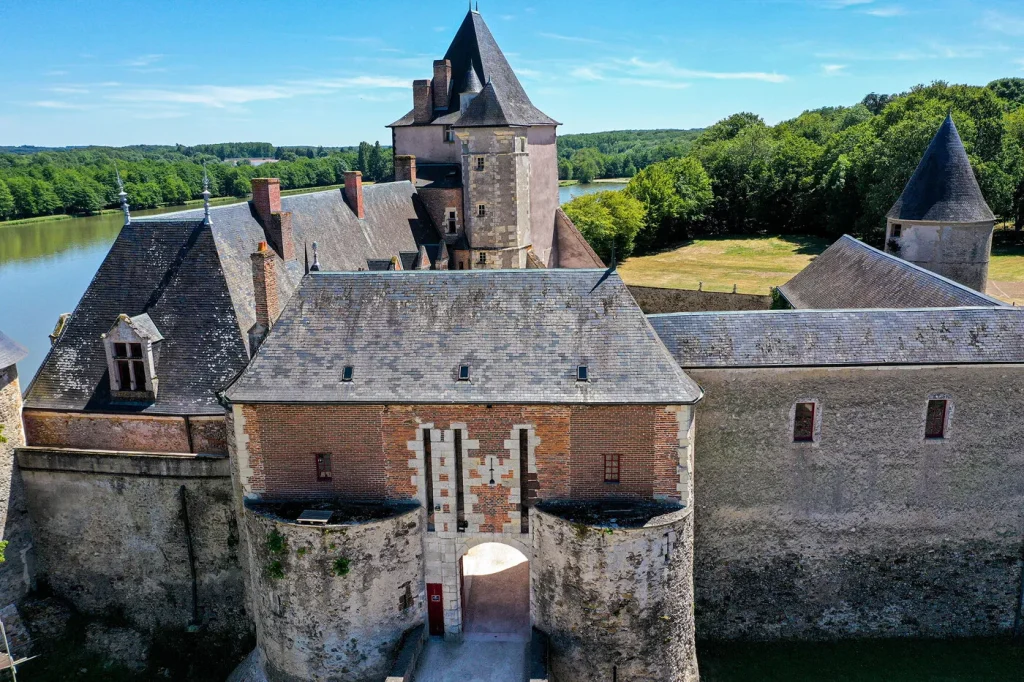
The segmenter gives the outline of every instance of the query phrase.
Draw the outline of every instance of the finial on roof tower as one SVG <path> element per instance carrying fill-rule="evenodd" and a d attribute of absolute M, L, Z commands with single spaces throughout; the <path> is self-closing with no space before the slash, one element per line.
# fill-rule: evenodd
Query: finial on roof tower
<path fill-rule="evenodd" d="M 211 223 L 210 212 L 210 201 L 209 180 L 205 163 L 203 161 L 203 190 L 202 194 L 204 202 L 204 224 L 208 225 Z"/>
<path fill-rule="evenodd" d="M 321 270 L 321 268 L 318 259 L 318 243 L 314 241 L 312 244 L 313 258 L 313 262 L 309 269 L 312 272 L 317 272 Z"/>
<path fill-rule="evenodd" d="M 118 195 L 120 199 L 121 206 L 124 213 L 125 219 L 124 225 L 130 225 L 131 220 L 129 206 L 127 198 L 128 196 L 126 192 L 115 160 L 115 173 L 119 191 Z"/>

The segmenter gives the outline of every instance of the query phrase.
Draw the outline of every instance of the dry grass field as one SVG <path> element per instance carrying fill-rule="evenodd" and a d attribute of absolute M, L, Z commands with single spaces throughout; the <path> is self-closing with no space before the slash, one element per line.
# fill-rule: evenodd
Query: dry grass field
<path fill-rule="evenodd" d="M 628 284 L 673 288 L 696 289 L 701 282 L 705 291 L 731 292 L 735 284 L 739 293 L 766 294 L 770 288 L 783 284 L 804 267 L 829 245 L 829 239 L 794 235 L 726 237 L 695 239 L 677 248 L 649 255 L 630 258 L 620 264 L 619 273 Z M 1024 303 L 1024 246 L 1000 245 L 998 239 L 991 259 L 989 294 L 1008 302 Z"/>

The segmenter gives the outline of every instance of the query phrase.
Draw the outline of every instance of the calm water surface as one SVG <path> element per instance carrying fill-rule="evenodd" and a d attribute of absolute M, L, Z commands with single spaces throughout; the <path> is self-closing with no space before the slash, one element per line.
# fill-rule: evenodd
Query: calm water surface
<path fill-rule="evenodd" d="M 61 221 L 31 223 L 14 226 L 0 226 L 0 330 L 29 349 L 30 355 L 19 364 L 22 388 L 26 389 L 49 348 L 49 335 L 61 313 L 72 312 L 101 263 L 123 224 L 123 218 L 119 212 Z M 564 203 L 581 194 L 623 188 L 622 184 L 597 183 L 559 188 L 560 203 Z M 181 207 L 132 212 L 134 217 L 181 211 Z"/>

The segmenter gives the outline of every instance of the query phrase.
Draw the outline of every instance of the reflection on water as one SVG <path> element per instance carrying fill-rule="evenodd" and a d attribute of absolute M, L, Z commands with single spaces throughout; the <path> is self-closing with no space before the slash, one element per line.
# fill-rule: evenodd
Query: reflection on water
<path fill-rule="evenodd" d="M 560 204 L 564 204 L 578 196 L 604 191 L 611 191 L 624 189 L 626 185 L 623 183 L 591 183 L 589 184 L 579 184 L 562 187 L 559 188 L 559 200 Z"/>

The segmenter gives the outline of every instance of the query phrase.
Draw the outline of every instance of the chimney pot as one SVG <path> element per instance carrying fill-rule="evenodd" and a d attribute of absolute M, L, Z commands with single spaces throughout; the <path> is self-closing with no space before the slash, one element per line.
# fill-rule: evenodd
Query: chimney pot
<path fill-rule="evenodd" d="M 416 183 L 416 157 L 413 155 L 396 155 L 394 164 L 395 166 L 395 181 L 408 181 L 415 185 Z"/>
<path fill-rule="evenodd" d="M 362 173 L 359 171 L 346 171 L 344 175 L 344 196 L 347 203 L 359 219 L 363 219 L 365 216 L 362 181 Z"/>
<path fill-rule="evenodd" d="M 262 224 L 266 228 L 270 223 L 272 213 L 281 211 L 280 180 L 276 178 L 252 178 L 251 185 L 253 200 L 253 205 Z"/>
<path fill-rule="evenodd" d="M 433 116 L 433 105 L 430 80 L 417 80 L 413 82 L 414 108 L 414 123 L 430 123 Z"/>
<path fill-rule="evenodd" d="M 433 64 L 433 78 L 432 82 L 433 98 L 433 107 L 436 109 L 442 109 L 447 108 L 449 101 L 452 70 L 451 61 L 447 59 L 435 60 Z"/>

